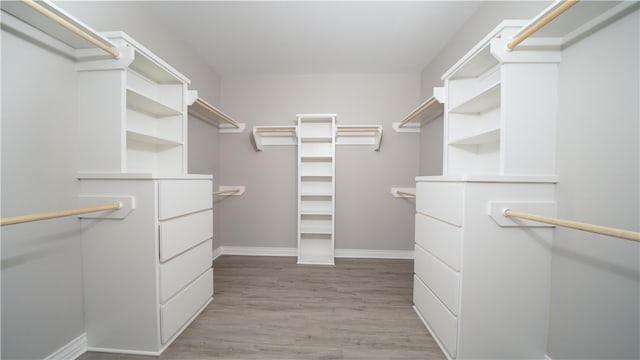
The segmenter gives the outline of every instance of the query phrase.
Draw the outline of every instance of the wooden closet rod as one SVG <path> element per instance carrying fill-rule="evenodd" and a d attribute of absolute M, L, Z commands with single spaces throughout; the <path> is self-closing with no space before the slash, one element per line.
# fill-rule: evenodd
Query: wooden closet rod
<path fill-rule="evenodd" d="M 400 128 L 402 127 L 428 109 L 436 103 L 438 101 L 434 98 L 436 97 L 431 97 L 431 98 L 417 108 L 408 115 L 405 118 L 398 126 Z"/>
<path fill-rule="evenodd" d="M 295 127 L 290 127 L 292 128 L 260 128 L 256 129 L 256 132 L 261 133 L 270 133 L 289 132 L 294 132 L 296 131 Z"/>
<path fill-rule="evenodd" d="M 239 192 L 241 190 L 237 189 L 231 189 L 233 190 L 228 190 L 222 191 L 212 192 L 213 195 L 220 195 L 224 194 L 231 193 Z"/>
<path fill-rule="evenodd" d="M 542 18 L 537 21 L 529 27 L 523 32 L 512 40 L 507 44 L 507 49 L 512 50 L 523 41 L 540 29 L 549 23 L 568 9 L 577 3 L 580 0 L 566 0 L 566 1 Z"/>
<path fill-rule="evenodd" d="M 194 103 L 200 106 L 214 115 L 219 118 L 228 123 L 236 128 L 240 128 L 240 127 L 237 122 L 232 119 L 225 114 L 212 107 L 199 99 L 196 99 Z"/>
<path fill-rule="evenodd" d="M 337 128 L 337 131 L 340 132 L 378 132 L 379 130 L 379 128 L 369 127 L 365 127 L 361 128 Z"/>
<path fill-rule="evenodd" d="M 99 48 L 103 50 L 115 58 L 120 58 L 120 52 L 116 49 L 105 43 L 100 39 L 94 37 L 63 18 L 32 0 L 20 0 L 26 5 L 30 7 L 44 16 L 52 20 L 63 27 Z"/>
<path fill-rule="evenodd" d="M 515 217 L 540 222 L 565 227 L 589 232 L 616 237 L 634 241 L 640 242 L 640 232 L 636 232 L 596 225 L 574 221 L 560 219 L 538 215 L 514 211 L 506 208 L 503 212 L 504 216 L 511 217 Z"/>
<path fill-rule="evenodd" d="M 411 197 L 416 197 L 416 194 L 403 191 L 397 191 L 397 194 L 403 195 Z"/>
<path fill-rule="evenodd" d="M 122 207 L 122 203 L 118 202 L 109 204 L 91 207 L 71 209 L 69 210 L 56 211 L 43 213 L 26 215 L 19 216 L 0 219 L 0 226 L 10 225 L 56 218 L 89 213 L 110 210 L 116 210 Z"/>

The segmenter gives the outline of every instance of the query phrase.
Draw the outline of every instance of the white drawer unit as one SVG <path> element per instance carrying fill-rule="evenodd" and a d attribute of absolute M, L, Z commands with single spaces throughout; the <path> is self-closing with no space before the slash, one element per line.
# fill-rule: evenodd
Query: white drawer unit
<path fill-rule="evenodd" d="M 160 266 L 160 302 L 164 303 L 185 287 L 191 281 L 211 268 L 212 260 L 212 240 L 210 239 L 189 250 L 185 253 Z"/>
<path fill-rule="evenodd" d="M 87 345 L 88 350 L 149 355 L 159 355 L 213 298 L 212 241 L 213 226 L 211 190 L 212 186 L 211 176 L 183 175 L 184 179 L 160 179 L 123 176 L 117 179 L 86 178 L 81 180 L 81 192 L 89 194 L 130 195 L 135 198 L 135 208 L 125 219 L 118 221 L 95 219 L 82 219 L 83 259 Z M 168 204 L 177 205 L 173 209 Z"/>
<path fill-rule="evenodd" d="M 180 328 L 184 326 L 190 318 L 194 317 L 198 313 L 200 309 L 210 301 L 213 290 L 213 269 L 209 269 L 208 271 L 200 276 L 166 304 L 161 306 L 161 331 L 162 343 L 164 344 L 174 336 Z"/>
<path fill-rule="evenodd" d="M 159 245 L 160 261 L 164 262 L 202 242 L 213 237 L 212 218 L 212 210 L 207 210 L 160 222 L 159 227 Z"/>
<path fill-rule="evenodd" d="M 482 178 L 417 177 L 417 203 L 421 205 L 416 216 L 414 305 L 429 330 L 438 341 L 449 359 L 503 358 L 518 359 L 544 358 L 547 325 L 552 234 L 550 228 L 501 228 L 488 214 L 489 201 L 553 201 L 555 184 L 551 181 L 542 182 L 539 178 L 527 180 L 523 177 L 516 179 L 483 176 Z"/>

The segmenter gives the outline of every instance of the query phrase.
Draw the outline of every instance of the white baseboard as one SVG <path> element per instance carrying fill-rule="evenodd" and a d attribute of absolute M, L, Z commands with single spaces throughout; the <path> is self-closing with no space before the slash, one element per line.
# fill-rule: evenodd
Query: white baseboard
<path fill-rule="evenodd" d="M 362 258 L 385 259 L 414 259 L 414 254 L 413 250 L 379 250 L 357 249 L 335 249 L 335 258 Z"/>
<path fill-rule="evenodd" d="M 79 336 L 56 351 L 45 358 L 44 360 L 60 360 L 75 359 L 79 357 L 87 351 L 87 344 L 86 333 L 84 333 Z"/>
<path fill-rule="evenodd" d="M 240 246 L 221 246 L 213 250 L 214 259 L 222 255 L 262 256 L 297 256 L 297 249 L 285 247 L 262 247 Z M 366 258 L 389 259 L 413 259 L 413 250 L 381 250 L 359 249 L 335 249 L 335 258 Z"/>
<path fill-rule="evenodd" d="M 221 246 L 220 251 L 221 255 L 231 255 L 254 256 L 297 256 L 297 248 L 273 247 L 263 247 L 241 246 Z"/>

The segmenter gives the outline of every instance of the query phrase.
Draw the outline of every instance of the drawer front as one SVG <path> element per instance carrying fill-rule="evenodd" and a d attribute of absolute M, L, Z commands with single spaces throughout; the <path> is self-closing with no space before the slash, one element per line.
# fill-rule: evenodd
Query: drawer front
<path fill-rule="evenodd" d="M 453 314 L 458 315 L 459 303 L 459 297 L 460 285 L 459 274 L 429 253 L 420 246 L 416 244 L 414 254 L 414 263 L 415 273 L 432 291 L 439 299 Z"/>
<path fill-rule="evenodd" d="M 212 210 L 208 210 L 193 214 L 165 221 L 160 223 L 159 239 L 160 243 L 160 261 L 164 262 L 204 241 L 212 238 L 213 234 Z"/>
<path fill-rule="evenodd" d="M 463 220 L 464 184 L 460 183 L 432 182 L 417 182 L 416 211 L 455 225 L 462 226 Z"/>
<path fill-rule="evenodd" d="M 416 214 L 415 225 L 415 242 L 433 255 L 447 264 L 457 271 L 460 271 L 462 245 L 463 233 L 463 229 L 426 216 L 421 214 Z"/>
<path fill-rule="evenodd" d="M 421 281 L 417 276 L 414 276 L 414 283 L 413 292 L 414 304 L 422 317 L 428 324 L 433 336 L 439 339 L 444 348 L 443 350 L 449 353 L 451 359 L 457 357 L 457 318 L 452 314 L 445 307 Z"/>
<path fill-rule="evenodd" d="M 162 220 L 207 209 L 212 209 L 212 184 L 211 180 L 167 180 L 163 181 L 159 181 L 158 198 L 159 196 L 159 219 Z"/>
<path fill-rule="evenodd" d="M 160 303 L 164 303 L 170 298 L 207 270 L 212 267 L 212 241 L 211 239 L 174 258 L 160 266 Z"/>
<path fill-rule="evenodd" d="M 204 274 L 192 283 L 169 302 L 160 308 L 161 331 L 161 338 L 163 345 L 174 336 L 200 309 L 213 295 L 213 269 L 211 269 Z"/>

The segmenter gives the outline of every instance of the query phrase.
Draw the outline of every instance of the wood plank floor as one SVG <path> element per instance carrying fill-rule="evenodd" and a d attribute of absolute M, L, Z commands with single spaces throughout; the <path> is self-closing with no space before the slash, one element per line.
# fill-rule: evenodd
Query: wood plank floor
<path fill-rule="evenodd" d="M 163 354 L 159 359 L 427 359 L 446 359 L 444 355 L 412 309 L 412 284 L 413 260 L 336 259 L 336 266 L 320 266 L 296 265 L 295 257 L 267 257 L 221 256 L 214 262 L 215 284 L 214 300 L 202 313 Z M 89 352 L 78 358 L 82 360 L 111 359 L 149 359 L 145 357 Z"/>

